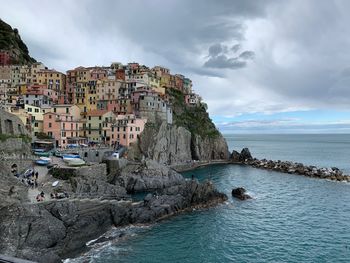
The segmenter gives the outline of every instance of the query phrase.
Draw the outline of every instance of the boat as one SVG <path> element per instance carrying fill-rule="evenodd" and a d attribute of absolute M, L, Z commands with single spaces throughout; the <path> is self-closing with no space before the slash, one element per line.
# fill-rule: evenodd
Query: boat
<path fill-rule="evenodd" d="M 39 165 L 45 166 L 49 164 L 49 162 L 50 161 L 46 160 L 38 159 L 40 160 L 36 160 L 35 162 L 38 166 Z"/>
<path fill-rule="evenodd" d="M 85 161 L 79 158 L 74 158 L 72 159 L 67 161 L 69 167 L 70 166 L 80 166 L 85 165 Z"/>
<path fill-rule="evenodd" d="M 59 182 L 60 181 L 54 181 L 52 184 L 53 188 L 54 187 L 58 186 Z"/>
<path fill-rule="evenodd" d="M 57 158 L 58 157 L 62 158 L 63 157 L 63 153 L 57 150 L 54 152 L 54 154 Z"/>
<path fill-rule="evenodd" d="M 78 154 L 63 154 L 62 157 L 65 158 L 80 158 L 80 155 Z"/>
<path fill-rule="evenodd" d="M 40 160 L 42 160 L 46 161 L 51 162 L 51 158 L 47 157 L 40 157 Z"/>
<path fill-rule="evenodd" d="M 35 151 L 34 154 L 38 156 L 49 157 L 50 156 L 50 152 Z"/>

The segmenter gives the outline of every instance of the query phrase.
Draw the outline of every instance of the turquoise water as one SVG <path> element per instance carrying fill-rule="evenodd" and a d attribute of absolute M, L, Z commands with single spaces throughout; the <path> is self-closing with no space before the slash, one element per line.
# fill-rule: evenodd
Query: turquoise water
<path fill-rule="evenodd" d="M 239 165 L 215 165 L 184 173 L 185 177 L 194 174 L 199 180 L 212 179 L 219 190 L 227 194 L 229 198 L 227 203 L 214 208 L 185 213 L 149 227 L 139 228 L 115 229 L 110 232 L 117 236 L 122 232 L 127 234 L 90 251 L 76 262 L 121 262 L 125 263 L 168 262 L 350 262 L 350 184 L 316 179 L 300 176 L 267 171 Z M 291 158 L 285 152 L 283 159 L 300 158 L 295 151 L 302 150 L 299 154 L 311 162 L 321 162 L 322 158 L 318 157 L 314 159 L 304 152 L 304 138 L 298 142 L 296 136 L 288 142 L 273 143 L 269 158 L 273 158 L 285 145 L 294 146 L 292 150 L 288 149 Z M 270 141 L 255 138 L 251 141 L 246 137 L 239 135 L 240 139 L 236 139 L 237 144 L 241 143 L 239 148 L 248 144 L 256 156 L 268 151 Z M 247 201 L 238 201 L 230 196 L 231 189 L 238 186 L 244 186 L 254 198 Z M 334 144 L 327 141 L 323 147 L 320 141 L 308 144 L 317 145 L 315 152 L 325 147 L 337 153 L 335 144 L 345 153 L 340 136 Z M 323 155 L 325 165 L 333 156 Z M 231 138 L 228 142 L 232 145 Z"/>

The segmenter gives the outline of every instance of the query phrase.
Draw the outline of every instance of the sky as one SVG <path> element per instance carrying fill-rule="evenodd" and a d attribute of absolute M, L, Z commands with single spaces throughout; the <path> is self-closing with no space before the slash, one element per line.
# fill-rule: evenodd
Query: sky
<path fill-rule="evenodd" d="M 54 1 L 28 0 L 0 0 L 0 18 L 19 30 L 20 35 L 28 47 L 32 56 L 50 68 L 64 71 L 80 66 L 108 65 L 112 62 L 126 63 L 135 61 L 148 66 L 161 65 L 171 69 L 171 73 L 179 73 L 192 78 L 194 91 L 199 93 L 208 106 L 209 114 L 222 133 L 350 133 L 350 15 L 350 1 L 346 0 L 265 0 L 261 1 L 231 0 L 150 0 L 146 1 L 138 0 L 73 0 Z"/>

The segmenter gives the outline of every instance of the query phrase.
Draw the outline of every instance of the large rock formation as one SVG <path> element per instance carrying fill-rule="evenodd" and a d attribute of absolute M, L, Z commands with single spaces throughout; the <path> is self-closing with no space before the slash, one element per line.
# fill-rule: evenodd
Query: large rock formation
<path fill-rule="evenodd" d="M 185 128 L 163 122 L 158 128 L 156 124 L 147 125 L 136 144 L 132 146 L 129 152 L 129 159 L 140 160 L 144 158 L 149 158 L 163 164 L 180 164 L 188 162 L 192 160 L 207 161 L 211 160 L 226 159 L 230 158 L 227 143 L 220 133 L 211 137 L 208 136 L 204 137 L 198 134 L 191 134 L 191 132 Z"/>
<path fill-rule="evenodd" d="M 140 164 L 133 164 L 131 163 L 124 168 L 122 170 L 120 174 L 116 179 L 120 186 L 124 187 L 130 193 L 138 192 L 151 191 L 158 189 L 161 189 L 172 186 L 182 184 L 185 180 L 183 176 L 165 166 L 161 165 L 157 162 L 152 160 L 148 160 Z"/>
<path fill-rule="evenodd" d="M 169 125 L 164 121 L 159 128 L 155 125 L 147 125 L 144 131 L 139 139 L 139 146 L 140 151 L 146 158 L 150 158 L 160 163 L 165 164 L 181 163 L 192 159 L 191 152 L 191 133 L 183 127 L 179 127 L 171 125 Z"/>
<path fill-rule="evenodd" d="M 36 204 L 28 203 L 26 199 L 26 189 L 13 178 L 7 183 L 16 185 L 14 189 L 0 188 L 1 200 L 7 201 L 0 204 L 0 254 L 4 254 L 46 263 L 61 262 L 62 258 L 74 256 L 86 248 L 86 242 L 98 237 L 108 230 L 112 226 L 121 226 L 137 223 L 151 223 L 162 218 L 193 207 L 213 205 L 226 200 L 226 195 L 219 193 L 210 182 L 200 183 L 196 180 L 186 180 L 180 175 L 166 167 L 160 165 L 154 161 L 147 161 L 141 164 L 130 163 L 119 166 L 114 175 L 108 175 L 98 172 L 102 166 L 82 168 L 71 177 L 66 179 L 76 193 L 76 197 L 80 195 L 85 198 L 73 198 L 58 200 L 54 200 Z M 117 197 L 109 200 L 105 200 L 115 189 L 126 192 L 125 188 L 119 186 L 120 181 L 129 191 L 144 190 L 158 190 L 156 195 L 149 194 L 142 202 L 124 201 Z M 101 197 L 96 199 L 96 193 Z M 130 181 L 137 182 L 136 184 L 130 183 Z"/>
<path fill-rule="evenodd" d="M 174 120 L 172 125 L 165 123 L 147 123 L 145 129 L 141 134 L 137 143 L 130 148 L 128 158 L 135 160 L 141 160 L 144 158 L 152 159 L 164 164 L 172 165 L 177 164 L 183 164 L 193 160 L 205 161 L 223 159 L 229 159 L 229 153 L 227 144 L 221 133 L 217 130 L 214 124 L 211 120 L 206 110 L 206 106 L 203 102 L 198 105 L 187 105 L 184 100 L 184 94 L 178 90 L 172 89 L 167 89 L 167 95 L 169 96 L 172 106 Z"/>

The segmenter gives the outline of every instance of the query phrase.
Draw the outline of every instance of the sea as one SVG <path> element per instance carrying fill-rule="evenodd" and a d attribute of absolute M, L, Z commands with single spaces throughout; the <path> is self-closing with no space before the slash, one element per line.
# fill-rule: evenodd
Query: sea
<path fill-rule="evenodd" d="M 182 173 L 187 177 L 195 176 L 199 181 L 211 179 L 218 189 L 228 195 L 228 201 L 214 208 L 193 210 L 162 221 L 150 226 L 133 226 L 113 229 L 106 234 L 110 239 L 104 243 L 89 245 L 91 250 L 77 258 L 66 260 L 66 262 L 123 263 L 208 262 L 296 262 L 350 262 L 350 184 L 257 169 L 240 165 L 213 165 Z M 230 149 L 239 151 L 244 147 L 248 147 L 254 157 L 276 160 L 289 160 L 322 167 L 337 167 L 350 174 L 350 135 L 341 134 L 289 135 L 231 135 L 225 135 Z M 241 202 L 231 197 L 231 190 L 235 187 L 245 187 L 253 199 Z"/>

